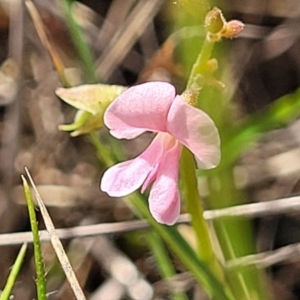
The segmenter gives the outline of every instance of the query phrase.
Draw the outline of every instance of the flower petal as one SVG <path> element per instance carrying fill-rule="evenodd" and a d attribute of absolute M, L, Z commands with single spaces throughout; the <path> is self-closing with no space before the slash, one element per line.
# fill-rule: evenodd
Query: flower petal
<path fill-rule="evenodd" d="M 174 146 L 169 150 L 165 154 L 160 163 L 159 169 L 149 195 L 149 208 L 151 213 L 157 222 L 169 225 L 173 225 L 176 221 L 179 215 L 180 211 L 180 200 L 178 188 L 178 167 L 181 150 L 180 144 L 177 141 Z"/>
<path fill-rule="evenodd" d="M 125 196 L 133 192 L 139 188 L 144 182 L 148 176 L 151 171 L 156 168 L 156 165 L 162 155 L 163 151 L 163 144 L 154 139 L 145 151 L 139 156 L 132 160 L 126 161 L 113 166 L 106 171 L 103 176 L 101 182 L 100 189 L 105 192 L 109 195 L 113 197 L 118 197 Z"/>
<path fill-rule="evenodd" d="M 117 138 L 121 138 L 132 139 L 139 135 L 145 131 L 166 131 L 166 122 L 169 109 L 175 96 L 175 89 L 171 84 L 164 82 L 150 82 L 131 87 L 115 99 L 112 104 L 108 108 L 104 116 L 104 121 L 106 125 L 110 130 L 110 133 Z"/>
<path fill-rule="evenodd" d="M 158 169 L 159 167 L 159 162 L 163 156 L 163 152 L 167 150 L 173 146 L 176 141 L 173 137 L 166 133 L 158 133 L 155 137 L 152 142 L 161 152 L 156 152 L 156 155 L 158 159 L 158 162 L 149 173 L 146 179 L 143 184 L 142 188 L 141 189 L 141 193 L 143 193 L 156 178 Z"/>
<path fill-rule="evenodd" d="M 191 150 L 198 160 L 202 168 L 207 169 L 215 167 L 220 162 L 220 140 L 217 128 L 211 118 L 204 112 L 186 103 L 180 96 L 177 96 L 173 102 L 168 115 L 168 125 L 167 123 L 168 132 L 172 135 L 188 148 Z"/>

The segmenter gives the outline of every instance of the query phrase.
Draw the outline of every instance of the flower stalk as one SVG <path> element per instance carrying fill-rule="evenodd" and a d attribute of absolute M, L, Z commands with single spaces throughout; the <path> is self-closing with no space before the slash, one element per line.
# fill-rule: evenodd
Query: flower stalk
<path fill-rule="evenodd" d="M 195 83 L 196 79 L 200 76 L 203 76 L 207 68 L 207 64 L 211 56 L 214 47 L 215 41 L 209 38 L 209 34 L 208 32 L 204 40 L 201 51 L 198 56 L 196 62 L 195 62 L 191 71 L 187 85 L 187 89 L 191 89 Z"/>
<path fill-rule="evenodd" d="M 181 158 L 181 169 L 180 167 L 183 190 L 184 198 L 186 206 L 187 211 L 191 217 L 191 224 L 193 228 L 197 241 L 197 252 L 199 256 L 210 268 L 217 278 L 223 281 L 223 272 L 218 262 L 214 253 L 210 238 L 209 231 L 207 224 L 203 217 L 203 211 L 202 202 L 198 190 L 197 178 L 195 172 L 196 167 L 195 160 L 193 155 L 188 149 L 184 147 Z"/>

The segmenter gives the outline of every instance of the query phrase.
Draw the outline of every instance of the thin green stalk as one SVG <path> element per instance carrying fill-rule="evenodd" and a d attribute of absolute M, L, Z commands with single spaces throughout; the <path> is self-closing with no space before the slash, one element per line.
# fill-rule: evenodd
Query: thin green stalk
<path fill-rule="evenodd" d="M 196 165 L 194 157 L 192 153 L 185 147 L 182 152 L 181 163 L 181 176 L 183 188 L 184 199 L 186 206 L 186 208 L 191 217 L 191 223 L 195 233 L 197 239 L 198 253 L 200 258 L 208 264 L 213 272 L 219 279 L 223 277 L 222 271 L 214 253 L 210 239 L 208 227 L 206 222 L 203 217 L 203 211 L 202 202 L 198 190 L 197 178 L 195 173 Z"/>
<path fill-rule="evenodd" d="M 27 243 L 24 243 L 21 248 L 13 266 L 10 273 L 4 288 L 0 295 L 0 300 L 9 300 L 11 295 L 11 292 L 15 283 L 17 277 L 20 271 L 26 252 L 27 247 Z"/>
<path fill-rule="evenodd" d="M 187 89 L 191 88 L 194 82 L 198 75 L 200 75 L 204 73 L 206 68 L 206 64 L 210 58 L 211 56 L 212 51 L 214 47 L 215 42 L 209 39 L 207 34 L 206 36 L 203 43 L 201 51 L 196 60 L 191 71 L 187 85 Z"/>
<path fill-rule="evenodd" d="M 72 267 L 61 243 L 60 239 L 59 239 L 52 221 L 45 205 L 39 193 L 30 173 L 26 167 L 25 168 L 26 174 L 29 179 L 35 194 L 36 199 L 44 221 L 45 225 L 50 237 L 51 243 L 53 247 L 63 269 L 67 279 L 76 299 L 79 300 L 84 300 L 86 299 L 84 294 L 75 275 L 75 273 Z M 30 202 L 31 210 L 32 210 L 31 214 L 35 217 L 34 210 L 34 206 L 31 200 Z M 36 228 L 35 230 L 38 234 L 36 222 L 32 222 Z M 29 188 L 27 188 L 29 196 L 30 194 Z M 34 247 L 35 245 L 35 236 L 34 234 Z"/>
<path fill-rule="evenodd" d="M 81 29 L 76 22 L 73 16 L 72 7 L 75 1 L 71 0 L 63 0 L 62 2 L 66 18 L 70 31 L 73 41 L 83 65 L 85 72 L 89 82 L 94 83 L 99 81 L 96 75 L 94 64 L 94 62 L 92 58 L 93 56 L 87 44 L 82 35 Z"/>
<path fill-rule="evenodd" d="M 31 192 L 28 184 L 24 176 L 21 176 L 23 182 L 23 186 L 27 203 L 29 213 L 31 228 L 33 235 L 34 255 L 35 263 L 37 278 L 37 296 L 38 300 L 47 300 L 46 289 L 46 284 L 45 275 L 44 264 L 42 256 L 40 240 L 35 211 L 35 207 L 31 196 Z"/>
<path fill-rule="evenodd" d="M 100 160 L 105 162 L 107 166 L 110 166 L 114 164 L 115 162 L 112 156 L 112 154 L 101 142 L 96 132 L 94 131 L 93 131 L 89 133 L 89 136 L 92 143 L 96 149 L 97 151 L 97 155 L 99 159 Z"/>
<path fill-rule="evenodd" d="M 231 185 L 232 169 L 232 164 L 225 163 L 228 161 L 227 156 L 232 157 L 231 152 L 236 153 L 236 149 L 242 149 L 240 144 L 235 147 L 228 147 L 224 144 L 230 141 L 227 138 L 234 128 L 232 122 L 226 122 L 228 118 L 228 113 L 222 101 L 224 95 L 220 93 L 216 93 L 210 88 L 201 85 L 202 90 L 198 97 L 199 108 L 204 109 L 219 126 L 218 127 L 222 140 L 222 158 L 221 167 L 206 173 L 210 187 L 209 206 L 214 208 L 225 207 L 239 202 L 241 198 L 238 197 L 235 187 Z M 226 261 L 233 257 L 238 257 L 247 253 L 253 253 L 254 247 L 250 223 L 247 221 L 236 220 L 229 222 L 225 221 L 219 222 L 214 222 L 215 228 L 220 246 L 222 251 Z M 264 281 L 261 272 L 253 268 L 245 269 L 238 273 L 225 271 L 226 275 L 231 285 L 231 290 L 237 299 L 268 299 L 266 293 L 263 289 Z M 210 58 L 215 42 L 206 37 L 203 44 L 203 47 L 193 67 L 188 82 L 187 88 L 192 88 L 192 85 L 196 82 L 199 75 L 205 79 L 207 64 Z M 192 203 L 187 203 L 188 211 L 191 212 L 195 209 Z M 214 99 L 219 99 L 217 104 Z M 191 166 L 194 173 L 195 168 Z"/>
<path fill-rule="evenodd" d="M 152 231 L 151 231 L 147 233 L 147 240 L 153 254 L 156 259 L 157 263 L 157 266 L 162 276 L 162 278 L 167 279 L 173 277 L 176 273 L 176 272 L 171 261 L 159 236 L 156 232 Z M 188 300 L 188 299 L 187 295 L 183 292 L 176 291 L 172 291 L 172 299 L 177 300 Z"/>

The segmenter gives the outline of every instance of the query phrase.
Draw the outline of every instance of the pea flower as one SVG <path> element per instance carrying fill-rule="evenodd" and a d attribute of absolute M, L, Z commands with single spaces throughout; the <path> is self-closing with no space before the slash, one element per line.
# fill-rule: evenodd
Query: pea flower
<path fill-rule="evenodd" d="M 148 199 L 150 212 L 155 219 L 160 223 L 171 225 L 175 223 L 180 213 L 180 198 L 178 188 L 179 161 L 182 147 L 186 146 L 195 156 L 201 167 L 207 169 L 215 167 L 220 161 L 220 152 L 219 148 L 220 142 L 217 129 L 210 117 L 202 111 L 186 103 L 181 95 L 176 95 L 175 89 L 171 84 L 163 82 L 149 82 L 131 87 L 116 98 L 107 109 L 104 116 L 104 123 L 110 129 L 110 133 L 118 139 L 132 139 L 147 131 L 158 133 L 146 150 L 135 158 L 112 166 L 104 173 L 101 183 L 101 190 L 113 197 L 120 197 L 128 195 L 141 187 L 142 193 L 152 184 Z"/>

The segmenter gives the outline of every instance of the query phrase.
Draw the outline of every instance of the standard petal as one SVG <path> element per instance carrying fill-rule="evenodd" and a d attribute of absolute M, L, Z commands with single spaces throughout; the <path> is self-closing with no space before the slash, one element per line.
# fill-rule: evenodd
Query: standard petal
<path fill-rule="evenodd" d="M 113 197 L 118 197 L 125 196 L 133 192 L 139 188 L 144 182 L 148 176 L 156 167 L 157 163 L 162 155 L 163 151 L 163 145 L 159 140 L 154 139 L 145 151 L 139 156 L 132 160 L 126 161 L 113 166 L 106 171 L 103 176 L 101 182 L 100 189 L 105 192 L 109 195 Z"/>
<path fill-rule="evenodd" d="M 212 119 L 204 112 L 186 103 L 180 96 L 177 96 L 173 102 L 168 115 L 168 125 L 167 123 L 168 132 L 172 135 L 188 148 L 191 150 L 198 160 L 202 168 L 207 169 L 215 167 L 220 162 L 220 140 L 218 131 Z"/>
<path fill-rule="evenodd" d="M 115 99 L 112 104 L 108 108 L 104 116 L 104 122 L 109 129 L 111 134 L 117 138 L 122 138 L 131 139 L 139 135 L 145 131 L 166 131 L 166 122 L 169 109 L 175 96 L 175 89 L 171 84 L 164 82 L 150 82 L 131 87 Z"/>
<path fill-rule="evenodd" d="M 160 163 L 159 169 L 149 195 L 149 208 L 151 213 L 157 222 L 169 225 L 173 225 L 176 221 L 179 215 L 180 211 L 180 200 L 178 188 L 178 167 L 181 150 L 180 144 L 177 141 L 174 146 L 166 152 Z"/>

